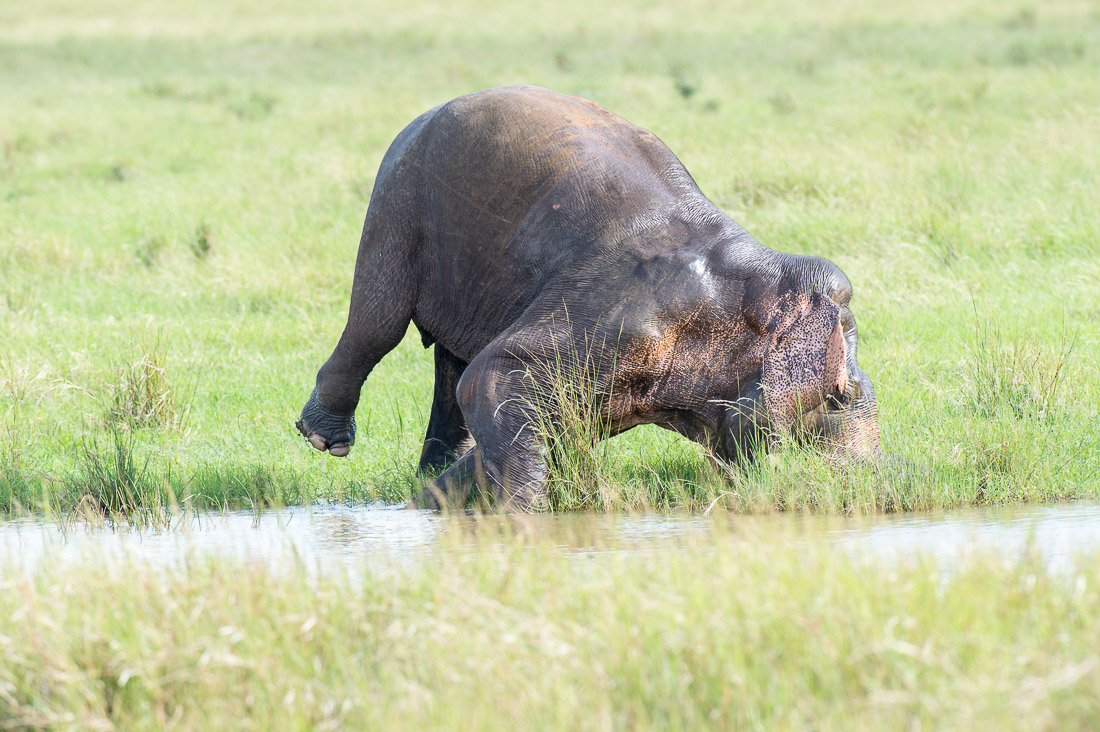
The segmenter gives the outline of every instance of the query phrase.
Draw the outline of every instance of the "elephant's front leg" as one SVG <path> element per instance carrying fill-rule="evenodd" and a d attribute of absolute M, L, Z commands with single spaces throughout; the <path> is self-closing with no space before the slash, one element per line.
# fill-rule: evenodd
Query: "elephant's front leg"
<path fill-rule="evenodd" d="M 478 486 L 492 491 L 498 507 L 506 511 L 529 512 L 545 507 L 548 472 L 543 448 L 535 426 L 539 421 L 531 394 L 534 387 L 530 361 L 518 358 L 503 345 L 490 347 L 471 362 L 458 385 L 459 403 L 477 445 L 434 480 L 413 502 L 417 505 L 432 507 L 445 503 L 452 506 L 464 505 L 471 491 Z M 539 409 L 552 408 L 542 400 Z"/>

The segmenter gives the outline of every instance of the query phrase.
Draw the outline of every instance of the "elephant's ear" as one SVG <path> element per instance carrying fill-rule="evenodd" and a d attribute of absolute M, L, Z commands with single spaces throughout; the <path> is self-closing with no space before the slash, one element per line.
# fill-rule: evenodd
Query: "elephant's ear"
<path fill-rule="evenodd" d="M 764 405 L 774 429 L 790 429 L 802 414 L 819 406 L 828 395 L 844 395 L 847 385 L 847 347 L 841 322 L 839 307 L 826 298 L 815 296 L 802 302 L 775 337 L 771 348 L 764 358 L 762 380 Z"/>

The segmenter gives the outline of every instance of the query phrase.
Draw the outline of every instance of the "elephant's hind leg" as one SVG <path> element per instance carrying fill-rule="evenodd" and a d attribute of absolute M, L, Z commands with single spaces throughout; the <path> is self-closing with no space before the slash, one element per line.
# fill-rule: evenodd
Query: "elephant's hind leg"
<path fill-rule="evenodd" d="M 379 361 L 401 341 L 410 323 L 415 305 L 415 274 L 412 262 L 412 251 L 415 240 L 398 225 L 383 222 L 385 215 L 374 215 L 373 204 L 365 224 L 356 265 L 348 322 L 336 347 L 317 375 L 316 384 L 296 426 L 315 448 L 328 451 L 335 456 L 347 456 L 355 437 L 354 415 L 364 381 Z"/>
<path fill-rule="evenodd" d="M 457 385 L 468 364 L 437 343 L 434 347 L 435 369 L 434 395 L 430 418 L 420 460 L 419 469 L 422 473 L 436 473 L 456 461 L 462 453 L 462 445 L 470 439 L 470 433 L 457 398 Z"/>

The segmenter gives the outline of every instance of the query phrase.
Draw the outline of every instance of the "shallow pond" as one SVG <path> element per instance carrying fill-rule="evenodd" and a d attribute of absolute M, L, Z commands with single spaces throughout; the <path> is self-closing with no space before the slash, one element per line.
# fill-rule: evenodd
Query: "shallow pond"
<path fill-rule="evenodd" d="M 174 566 L 199 553 L 276 568 L 300 562 L 315 572 L 352 567 L 368 562 L 428 562 L 434 553 L 456 544 L 486 546 L 503 537 L 531 537 L 582 557 L 655 550 L 674 551 L 691 543 L 714 541 L 770 542 L 808 546 L 838 547 L 857 557 L 878 557 L 891 562 L 924 555 L 949 568 L 977 550 L 1015 559 L 1025 552 L 1036 552 L 1051 569 L 1069 568 L 1079 553 L 1100 551 L 1100 502 L 1052 504 L 957 510 L 938 513 L 867 517 L 788 515 L 703 517 L 698 515 L 545 514 L 533 516 L 447 517 L 431 512 L 373 505 L 296 507 L 258 512 L 240 511 L 189 517 L 169 529 L 141 530 L 77 523 L 63 531 L 54 520 L 22 519 L 0 524 L 0 572 L 32 571 L 43 563 L 65 562 L 88 558 L 123 559 Z"/>

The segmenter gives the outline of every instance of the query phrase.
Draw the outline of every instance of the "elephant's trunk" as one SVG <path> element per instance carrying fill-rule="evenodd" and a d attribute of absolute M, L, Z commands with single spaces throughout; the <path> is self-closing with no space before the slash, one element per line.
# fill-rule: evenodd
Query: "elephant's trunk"
<path fill-rule="evenodd" d="M 811 436 L 822 438 L 829 450 L 844 457 L 877 461 L 881 456 L 880 436 L 877 403 L 871 381 L 863 371 L 856 367 L 849 370 L 848 405 L 840 405 L 830 399 L 804 415 L 802 421 L 803 430 Z"/>

